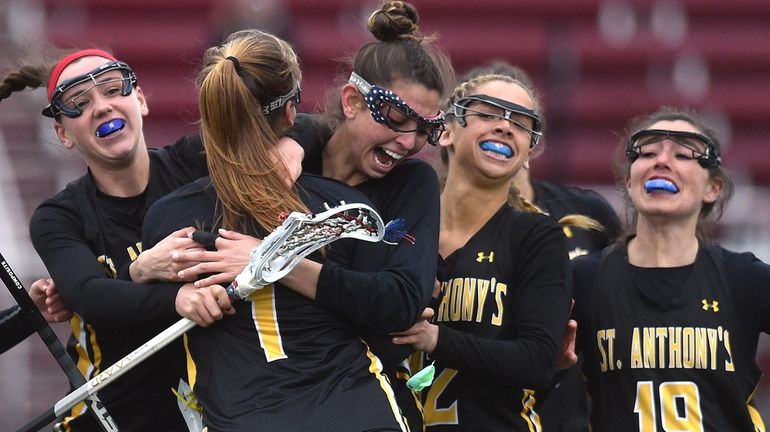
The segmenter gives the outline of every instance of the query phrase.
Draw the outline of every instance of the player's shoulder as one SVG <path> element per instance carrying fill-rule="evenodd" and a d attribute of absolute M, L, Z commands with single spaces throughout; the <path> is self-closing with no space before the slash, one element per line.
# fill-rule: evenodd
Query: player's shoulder
<path fill-rule="evenodd" d="M 216 195 L 213 187 L 211 184 L 210 177 L 206 176 L 184 185 L 170 192 L 153 203 L 148 211 L 148 215 L 157 213 L 166 214 L 172 212 L 181 207 L 191 207 L 202 204 L 201 201 L 212 202 L 216 201 Z"/>
<path fill-rule="evenodd" d="M 372 206 L 370 199 L 365 195 L 356 189 L 343 182 L 330 178 L 303 172 L 296 182 L 297 188 L 303 200 L 313 212 L 320 210 L 324 204 L 333 205 L 343 201 L 347 203 L 360 203 Z"/>
<path fill-rule="evenodd" d="M 79 178 L 69 183 L 60 191 L 52 197 L 45 200 L 39 204 L 33 214 L 33 219 L 35 215 L 48 213 L 54 211 L 63 211 L 79 213 L 81 211 L 79 202 L 83 199 L 88 200 L 89 193 L 95 190 L 95 186 L 89 174 L 85 174 Z"/>
<path fill-rule="evenodd" d="M 537 192 L 539 202 L 541 199 L 541 194 L 543 199 L 552 200 L 558 200 L 572 206 L 576 206 L 580 208 L 588 208 L 601 207 L 612 208 L 608 201 L 598 192 L 573 185 L 569 185 L 559 184 L 541 181 L 533 181 L 533 185 Z"/>

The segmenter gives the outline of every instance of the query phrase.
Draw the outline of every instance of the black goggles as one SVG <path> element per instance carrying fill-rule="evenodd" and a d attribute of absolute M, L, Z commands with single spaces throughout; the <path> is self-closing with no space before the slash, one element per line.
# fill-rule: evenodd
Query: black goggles
<path fill-rule="evenodd" d="M 114 61 L 102 65 L 86 74 L 69 79 L 58 85 L 52 95 L 51 103 L 42 110 L 42 116 L 54 118 L 60 114 L 64 115 L 70 118 L 77 118 L 82 114 L 83 110 L 90 102 L 90 92 L 96 88 L 101 88 L 111 95 L 119 92 L 121 96 L 129 96 L 137 83 L 136 73 L 123 61 Z M 97 78 L 109 72 L 118 70 L 121 74 L 120 78 L 109 78 L 97 80 Z M 65 93 L 74 89 L 68 96 L 65 101 L 64 97 Z"/>
<path fill-rule="evenodd" d="M 448 114 L 456 117 L 460 125 L 464 127 L 466 124 L 466 117 L 471 116 L 476 116 L 482 119 L 496 120 L 501 119 L 507 120 L 517 128 L 527 133 L 530 137 L 530 148 L 536 147 L 542 135 L 542 123 L 537 114 L 532 110 L 514 103 L 505 100 L 482 94 L 478 94 L 461 98 L 453 103 Z M 527 126 L 524 121 L 529 118 L 532 122 L 532 127 Z"/>
<path fill-rule="evenodd" d="M 419 114 L 393 92 L 378 86 L 371 85 L 353 71 L 350 76 L 349 82 L 355 85 L 363 95 L 373 119 L 377 122 L 384 125 L 393 131 L 402 133 L 417 132 L 419 136 L 424 136 L 428 143 L 434 146 L 438 144 L 439 139 L 445 128 L 444 124 L 445 118 L 444 114 L 441 110 L 435 117 L 427 118 Z"/>
<path fill-rule="evenodd" d="M 627 143 L 626 154 L 628 159 L 632 164 L 642 153 L 642 147 L 660 142 L 667 139 L 691 151 L 693 159 L 697 160 L 700 165 L 705 168 L 717 168 L 721 163 L 721 158 L 718 150 L 716 146 L 710 138 L 702 134 L 693 132 L 648 129 L 636 132 L 629 139 Z"/>
<path fill-rule="evenodd" d="M 262 112 L 266 115 L 275 110 L 285 105 L 289 101 L 293 100 L 295 104 L 299 104 L 301 99 L 301 88 L 299 83 L 295 83 L 294 87 L 287 93 L 283 95 L 278 97 L 268 104 L 262 106 Z"/>

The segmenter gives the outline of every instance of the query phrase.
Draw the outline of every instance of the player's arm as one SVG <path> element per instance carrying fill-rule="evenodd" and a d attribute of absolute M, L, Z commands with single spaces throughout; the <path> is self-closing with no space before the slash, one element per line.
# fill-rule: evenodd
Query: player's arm
<path fill-rule="evenodd" d="M 515 303 L 517 308 L 506 312 L 516 316 L 516 334 L 509 339 L 489 339 L 452 329 L 439 324 L 421 323 L 423 327 L 433 326 L 432 332 L 436 333 L 435 344 L 432 351 L 427 347 L 420 347 L 430 354 L 431 358 L 447 366 L 486 382 L 518 388 L 544 389 L 549 387 L 559 366 L 564 332 L 568 319 L 570 304 L 568 281 L 568 259 L 564 237 L 556 226 L 548 221 L 549 229 L 539 230 L 539 236 L 531 236 L 531 241 L 520 246 L 520 250 L 526 251 L 524 270 L 520 278 L 521 283 L 517 292 Z"/>
<path fill-rule="evenodd" d="M 30 235 L 35 248 L 55 283 L 60 296 L 67 306 L 89 323 L 105 326 L 146 324 L 161 318 L 172 319 L 177 317 L 173 305 L 173 300 L 176 290 L 114 279 L 108 274 L 110 263 L 101 264 L 89 247 L 82 235 L 79 228 L 82 223 L 65 209 L 52 205 L 43 205 L 35 211 L 30 224 Z"/>
<path fill-rule="evenodd" d="M 390 184 L 384 190 L 394 198 L 382 200 L 374 198 L 383 220 L 387 222 L 402 217 L 406 223 L 405 230 L 415 239 L 414 244 L 403 238 L 396 247 L 380 243 L 376 248 L 358 244 L 356 248 L 366 248 L 369 259 L 385 265 L 378 265 L 376 271 L 363 272 L 350 270 L 330 260 L 322 267 L 319 275 L 316 300 L 323 306 L 355 326 L 372 334 L 384 335 L 409 328 L 418 320 L 425 307 L 429 304 L 434 286 L 438 254 L 439 188 L 435 172 L 430 166 L 421 161 L 407 161 L 411 166 L 399 165 L 400 173 L 389 177 Z M 409 194 L 403 193 L 407 189 Z"/>

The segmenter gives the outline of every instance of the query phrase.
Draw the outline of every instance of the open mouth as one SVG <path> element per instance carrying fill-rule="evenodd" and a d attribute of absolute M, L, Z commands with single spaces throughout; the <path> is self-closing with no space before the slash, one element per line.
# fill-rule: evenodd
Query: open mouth
<path fill-rule="evenodd" d="M 125 126 L 125 120 L 119 118 L 115 118 L 108 121 L 99 125 L 96 130 L 95 135 L 100 138 L 106 137 L 111 135 L 122 130 Z"/>
<path fill-rule="evenodd" d="M 647 180 L 644 184 L 644 188 L 647 193 L 660 192 L 675 194 L 679 192 L 678 187 L 674 183 L 669 180 L 658 178 Z"/>
<path fill-rule="evenodd" d="M 511 147 L 497 142 L 491 141 L 482 141 L 479 146 L 484 153 L 490 153 L 496 155 L 500 155 L 506 159 L 510 159 L 513 155 L 513 151 Z"/>
<path fill-rule="evenodd" d="M 382 148 L 376 148 L 374 151 L 374 157 L 377 163 L 384 168 L 388 168 L 394 165 L 398 161 L 404 158 L 405 156 L 389 150 Z"/>

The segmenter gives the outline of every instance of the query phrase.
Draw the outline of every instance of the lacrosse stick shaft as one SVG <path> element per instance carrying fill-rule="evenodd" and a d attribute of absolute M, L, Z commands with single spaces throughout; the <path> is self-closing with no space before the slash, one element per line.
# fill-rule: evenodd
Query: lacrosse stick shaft
<path fill-rule="evenodd" d="M 19 432 L 35 431 L 41 428 L 69 410 L 78 403 L 91 396 L 160 350 L 196 325 L 191 319 L 183 318 L 136 349 L 57 402 L 54 406 L 21 428 Z"/>
<path fill-rule="evenodd" d="M 0 252 L 0 265 L 1 269 L 0 276 L 9 291 L 23 311 L 30 319 L 33 328 L 38 334 L 60 367 L 66 375 L 71 386 L 78 387 L 87 382 L 67 353 L 64 347 L 52 329 L 48 324 L 11 268 Z M 118 427 L 95 394 L 89 398 L 89 408 L 104 432 L 118 432 Z M 36 430 L 40 429 L 55 419 L 55 417 L 47 423 L 41 424 Z"/>

